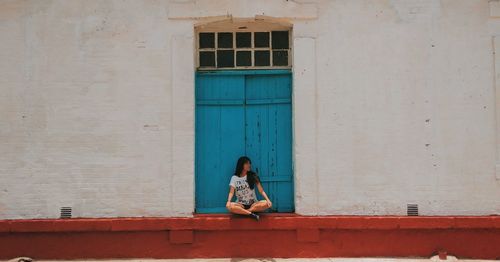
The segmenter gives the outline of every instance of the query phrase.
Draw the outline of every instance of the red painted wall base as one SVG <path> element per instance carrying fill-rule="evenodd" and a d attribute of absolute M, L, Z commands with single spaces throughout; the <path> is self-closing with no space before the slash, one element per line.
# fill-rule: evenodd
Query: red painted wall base
<path fill-rule="evenodd" d="M 96 218 L 13 220 L 0 220 L 0 259 L 8 259 L 21 256 L 26 256 L 39 259 L 129 258 L 204 258 L 227 257 L 430 257 L 439 253 L 452 255 L 461 258 L 500 259 L 500 216 L 458 217 L 406 217 L 384 216 L 300 216 L 292 214 L 263 214 L 259 223 L 247 217 L 224 215 L 209 216 L 196 214 L 194 218 Z"/>

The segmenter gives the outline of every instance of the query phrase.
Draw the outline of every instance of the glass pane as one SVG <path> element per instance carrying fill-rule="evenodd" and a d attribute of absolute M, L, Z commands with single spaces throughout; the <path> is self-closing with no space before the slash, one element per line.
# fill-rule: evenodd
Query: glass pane
<path fill-rule="evenodd" d="M 269 32 L 255 32 L 254 35 L 254 47 L 269 47 Z"/>
<path fill-rule="evenodd" d="M 236 62 L 237 66 L 251 66 L 251 51 L 237 51 L 236 56 Z"/>
<path fill-rule="evenodd" d="M 218 50 L 217 53 L 217 67 L 234 67 L 234 50 Z"/>
<path fill-rule="evenodd" d="M 200 67 L 215 67 L 215 52 L 213 51 L 202 51 L 200 52 L 199 53 L 199 61 Z"/>
<path fill-rule="evenodd" d="M 287 49 L 289 48 L 289 44 L 288 31 L 273 31 L 272 34 L 272 49 Z"/>
<path fill-rule="evenodd" d="M 288 51 L 273 51 L 273 65 L 276 66 L 287 66 L 288 64 Z"/>
<path fill-rule="evenodd" d="M 268 51 L 255 51 L 255 56 L 254 58 L 255 62 L 255 66 L 269 66 L 270 64 L 270 52 Z"/>
<path fill-rule="evenodd" d="M 236 47 L 238 48 L 242 48 L 251 47 L 251 33 L 249 32 L 240 32 L 236 33 Z"/>
<path fill-rule="evenodd" d="M 232 33 L 218 33 L 218 48 L 232 48 L 233 46 L 233 38 Z"/>
<path fill-rule="evenodd" d="M 200 33 L 199 36 L 199 48 L 215 48 L 215 42 L 214 33 Z"/>

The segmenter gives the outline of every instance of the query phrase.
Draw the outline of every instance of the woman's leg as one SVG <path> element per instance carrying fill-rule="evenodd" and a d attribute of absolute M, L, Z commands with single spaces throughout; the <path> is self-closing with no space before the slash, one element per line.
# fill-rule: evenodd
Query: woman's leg
<path fill-rule="evenodd" d="M 239 214 L 248 215 L 252 213 L 249 209 L 244 209 L 244 206 L 242 204 L 235 202 L 231 202 L 230 204 L 230 208 L 228 210 L 232 213 Z"/>
<path fill-rule="evenodd" d="M 248 211 L 255 212 L 260 212 L 265 210 L 269 208 L 271 208 L 267 206 L 267 201 L 265 200 L 261 200 L 252 204 L 252 205 L 248 210 Z"/>

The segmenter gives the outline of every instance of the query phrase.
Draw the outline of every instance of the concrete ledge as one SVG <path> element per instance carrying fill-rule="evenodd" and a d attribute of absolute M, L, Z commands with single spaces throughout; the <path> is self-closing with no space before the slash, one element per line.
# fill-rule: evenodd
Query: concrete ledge
<path fill-rule="evenodd" d="M 302 216 L 294 214 L 262 214 L 260 222 L 247 217 L 228 215 L 196 215 L 192 217 L 99 218 L 0 220 L 0 259 L 8 259 L 21 256 L 27 256 L 37 259 L 131 258 L 206 258 L 229 257 L 416 257 L 431 257 L 441 251 L 462 258 L 491 259 L 500 259 L 500 216 L 436 216 L 416 217 L 382 216 Z M 247 248 L 255 243 L 259 243 L 258 248 Z"/>
<path fill-rule="evenodd" d="M 500 216 L 421 216 L 417 217 L 397 216 L 301 216 L 293 214 L 262 214 L 262 221 L 256 222 L 246 217 L 227 215 L 196 215 L 192 217 L 144 217 L 122 218 L 83 218 L 61 219 L 30 219 L 0 220 L 0 232 L 80 232 L 85 231 L 89 232 L 110 231 L 152 231 L 175 230 L 258 230 L 286 230 L 303 228 L 326 229 L 500 229 Z"/>
<path fill-rule="evenodd" d="M 171 230 L 169 236 L 171 244 L 172 243 L 182 244 L 189 243 L 193 243 L 193 239 L 194 239 L 192 230 Z"/>
<path fill-rule="evenodd" d="M 300 242 L 319 242 L 320 238 L 320 230 L 318 229 L 297 229 L 297 241 Z"/>

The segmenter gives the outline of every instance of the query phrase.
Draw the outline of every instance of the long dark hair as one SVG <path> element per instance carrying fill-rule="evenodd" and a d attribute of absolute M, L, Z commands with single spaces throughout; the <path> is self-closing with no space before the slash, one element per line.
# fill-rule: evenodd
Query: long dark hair
<path fill-rule="evenodd" d="M 246 156 L 241 156 L 238 160 L 236 166 L 234 175 L 238 176 L 239 177 L 242 172 L 244 164 L 248 162 L 249 163 L 251 164 L 251 160 Z M 250 170 L 247 173 L 247 184 L 248 182 L 250 188 L 253 189 L 256 183 L 256 181 L 260 181 L 260 180 L 257 174 L 254 172 Z"/>

